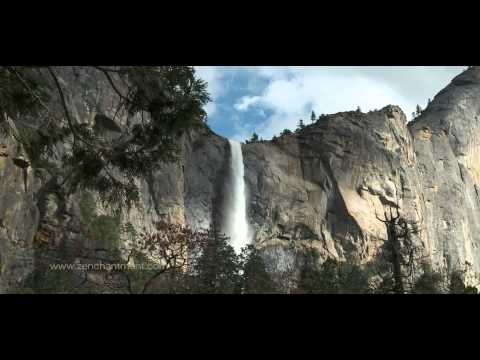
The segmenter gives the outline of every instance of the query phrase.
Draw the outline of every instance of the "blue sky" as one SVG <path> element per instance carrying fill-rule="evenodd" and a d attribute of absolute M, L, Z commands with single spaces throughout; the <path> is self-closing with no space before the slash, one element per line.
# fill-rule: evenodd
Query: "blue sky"
<path fill-rule="evenodd" d="M 206 107 L 210 127 L 217 133 L 228 138 L 243 141 L 248 138 L 255 132 L 265 139 L 269 139 L 287 127 L 293 131 L 301 117 L 308 124 L 312 109 L 319 115 L 354 110 L 359 106 L 365 112 L 383 107 L 390 104 L 399 105 L 406 114 L 409 119 L 417 104 L 425 108 L 428 98 L 432 98 L 467 66 L 440 67 L 428 66 L 404 67 L 391 66 L 379 67 L 375 66 L 349 67 L 271 67 L 267 66 L 251 67 L 210 67 L 196 66 L 197 76 L 208 82 L 208 89 L 213 99 Z"/>

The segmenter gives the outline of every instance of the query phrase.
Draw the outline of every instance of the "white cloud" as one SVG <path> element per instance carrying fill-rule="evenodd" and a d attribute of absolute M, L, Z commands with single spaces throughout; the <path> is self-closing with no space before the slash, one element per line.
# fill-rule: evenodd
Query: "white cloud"
<path fill-rule="evenodd" d="M 224 71 L 221 67 L 209 66 L 195 66 L 196 75 L 208 83 L 208 91 L 212 99 L 212 101 L 205 106 L 205 110 L 209 116 L 212 116 L 215 112 L 217 108 L 216 105 L 216 101 L 220 96 L 224 94 L 225 90 L 224 75 Z"/>
<path fill-rule="evenodd" d="M 258 129 L 259 134 L 266 138 L 270 138 L 285 128 L 294 129 L 299 119 L 303 118 L 306 122 L 311 109 L 315 110 L 317 114 L 323 113 L 327 114 L 356 109 L 358 105 L 364 112 L 382 108 L 387 105 L 391 104 L 400 106 L 409 118 L 417 103 L 424 104 L 428 97 L 432 97 L 450 81 L 452 77 L 462 71 L 462 67 L 444 67 L 440 68 L 430 67 L 267 67 L 252 69 L 258 76 L 269 77 L 271 81 L 260 96 L 243 96 L 235 107 L 239 110 L 244 110 L 253 104 L 267 108 L 273 112 L 269 120 Z"/>
<path fill-rule="evenodd" d="M 216 112 L 217 108 L 216 102 L 212 101 L 205 106 L 204 110 L 206 111 L 207 115 L 207 116 L 211 116 Z"/>
<path fill-rule="evenodd" d="M 248 110 L 248 108 L 261 100 L 261 96 L 243 96 L 238 102 L 234 104 L 234 108 L 238 110 L 239 111 L 244 111 Z"/>
<path fill-rule="evenodd" d="M 217 96 L 221 93 L 222 85 L 222 71 L 220 67 L 208 66 L 195 66 L 196 75 L 208 83 L 208 90 L 213 97 Z"/>
<path fill-rule="evenodd" d="M 285 128 L 294 129 L 299 119 L 303 118 L 306 122 L 312 108 L 318 114 L 323 113 L 328 114 L 342 111 L 353 110 L 360 106 L 363 111 L 379 109 L 389 104 L 396 104 L 404 108 L 412 108 L 412 103 L 401 94 L 389 85 L 361 76 L 343 76 L 329 73 L 328 69 L 308 68 L 289 68 L 288 73 L 282 70 L 275 73 L 271 69 L 267 70 L 274 78 L 260 96 L 244 96 L 234 107 L 239 110 L 244 110 L 253 104 L 267 108 L 273 112 L 272 117 L 258 130 L 261 136 L 268 138 L 278 133 Z"/>
<path fill-rule="evenodd" d="M 433 98 L 435 94 L 448 84 L 453 77 L 462 71 L 465 67 L 372 67 L 341 67 L 280 67 L 270 66 L 266 67 L 196 67 L 198 74 L 209 83 L 209 91 L 214 99 L 228 93 L 228 87 L 236 84 L 228 81 L 230 75 L 237 71 L 244 71 L 252 81 L 240 97 L 228 100 L 233 108 L 239 112 L 244 112 L 254 105 L 260 111 L 268 109 L 271 115 L 266 121 L 259 124 L 255 130 L 261 136 L 268 138 L 286 128 L 294 129 L 300 117 L 308 122 L 309 112 L 312 108 L 318 115 L 353 110 L 360 106 L 363 112 L 381 108 L 390 104 L 399 105 L 409 118 L 417 103 L 424 107 L 428 98 Z M 233 130 L 241 137 L 247 132 L 240 120 L 224 119 L 232 123 Z M 215 103 L 206 106 L 210 116 L 215 112 Z"/>

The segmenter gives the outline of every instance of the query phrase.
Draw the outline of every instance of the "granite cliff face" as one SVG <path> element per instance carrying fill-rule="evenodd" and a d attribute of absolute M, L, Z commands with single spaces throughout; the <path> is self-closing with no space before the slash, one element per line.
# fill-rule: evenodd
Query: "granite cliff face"
<path fill-rule="evenodd" d="M 364 263 L 372 260 L 386 236 L 385 226 L 376 219 L 398 201 L 402 215 L 409 220 L 419 223 L 422 230 L 418 236 L 435 268 L 450 270 L 472 265 L 472 273 L 480 270 L 479 237 L 480 123 L 480 68 L 474 67 L 461 74 L 439 93 L 420 116 L 408 124 L 400 108 L 392 106 L 367 114 L 352 112 L 331 115 L 308 127 L 299 134 L 280 138 L 277 142 L 265 142 L 244 146 L 246 170 L 250 193 L 250 218 L 257 232 L 257 241 L 275 254 L 283 254 L 292 263 L 296 248 L 309 244 L 319 249 L 323 256 Z"/>
<path fill-rule="evenodd" d="M 67 196 L 60 189 L 51 187 L 53 177 L 52 172 L 42 167 L 28 166 L 26 170 L 26 182 L 23 169 L 14 164 L 17 157 L 28 157 L 24 149 L 12 138 L 0 131 L 0 292 L 18 291 L 23 283 L 37 266 L 38 259 L 45 258 L 45 248 L 52 246 L 59 249 L 69 249 L 78 245 L 88 249 L 107 248 L 120 245 L 108 243 L 100 234 L 92 234 L 87 224 L 91 217 L 104 217 L 123 242 L 128 237 L 120 231 L 126 225 L 131 225 L 138 230 L 151 227 L 158 220 L 188 225 L 195 228 L 208 227 L 216 223 L 215 217 L 222 201 L 220 191 L 222 178 L 229 175 L 224 173 L 228 165 L 228 141 L 212 132 L 207 126 L 186 133 L 178 139 L 181 151 L 178 162 L 166 164 L 147 178 L 139 178 L 137 182 L 140 192 L 139 205 L 120 215 L 120 223 L 103 207 L 95 194 L 79 193 Z M 91 67 L 55 67 L 56 72 L 64 93 L 66 103 L 74 120 L 81 124 L 93 125 L 98 114 L 117 119 L 118 124 L 126 122 L 126 114 L 117 111 L 119 99 L 103 75 Z M 39 119 L 25 117 L 13 120 L 18 131 L 38 129 Z M 65 116 L 57 94 L 48 103 L 49 111 L 59 117 Z"/>
<path fill-rule="evenodd" d="M 19 150 L 12 140 L 0 139 L 0 146 L 0 292 L 5 291 L 21 281 L 33 267 L 33 256 L 32 241 L 37 231 L 39 214 L 35 199 L 35 191 L 38 186 L 31 170 L 27 170 L 27 189 L 25 189 L 23 170 L 14 165 L 12 159 L 19 155 Z"/>
<path fill-rule="evenodd" d="M 253 144 L 245 147 L 245 164 L 250 193 L 250 215 L 259 243 L 277 253 L 289 247 L 290 263 L 295 260 L 291 257 L 304 246 L 315 246 L 324 258 L 331 257 L 343 260 L 365 262 L 372 259 L 386 235 L 385 225 L 377 220 L 375 213 L 383 214 L 383 209 L 399 200 L 408 217 L 414 220 L 418 217 L 415 209 L 421 213 L 421 205 L 418 200 L 420 187 L 415 165 L 413 144 L 404 115 L 398 107 L 389 106 L 381 110 L 365 114 L 358 112 L 347 112 L 328 116 L 309 126 L 297 135 L 282 137 L 275 142 Z"/>
<path fill-rule="evenodd" d="M 480 67 L 473 67 L 458 76 L 443 90 L 437 95 L 425 111 L 409 127 L 414 144 L 418 176 L 421 181 L 422 203 L 425 213 L 425 240 L 429 244 L 434 258 L 449 268 L 456 267 L 460 263 L 469 262 L 477 273 L 480 269 L 480 255 L 479 251 L 480 239 L 480 196 L 479 192 L 480 172 Z"/>
<path fill-rule="evenodd" d="M 474 67 L 461 74 L 439 93 L 418 118 L 408 124 L 400 108 L 392 105 L 368 114 L 353 112 L 330 115 L 296 135 L 284 137 L 277 141 L 252 144 L 244 147 L 246 170 L 250 193 L 250 219 L 257 232 L 256 240 L 275 255 L 282 254 L 293 263 L 295 250 L 308 244 L 317 248 L 323 256 L 364 263 L 372 260 L 386 236 L 385 226 L 376 219 L 398 201 L 401 214 L 409 220 L 419 223 L 422 230 L 418 236 L 435 268 L 451 270 L 471 264 L 473 273 L 480 270 L 479 236 L 480 124 L 480 68 Z"/>
<path fill-rule="evenodd" d="M 380 110 L 367 113 L 345 112 L 326 116 L 297 134 L 281 137 L 274 141 L 264 141 L 242 145 L 248 194 L 247 209 L 256 244 L 264 250 L 266 255 L 280 259 L 276 266 L 284 269 L 295 265 L 296 257 L 306 247 L 316 247 L 324 260 L 329 257 L 364 264 L 374 259 L 386 236 L 385 226 L 377 218 L 392 205 L 399 204 L 401 215 L 422 225 L 416 240 L 424 245 L 426 253 L 436 268 L 448 269 L 461 268 L 468 262 L 474 272 L 480 272 L 480 119 L 480 67 L 473 67 L 458 76 L 438 94 L 420 116 L 408 124 L 400 107 L 390 105 Z M 178 163 L 166 165 L 147 179 L 139 179 L 142 203 L 127 214 L 122 214 L 122 220 L 140 228 L 162 219 L 196 228 L 214 226 L 220 229 L 229 199 L 229 172 L 230 150 L 227 140 L 205 128 L 185 134 L 181 139 L 182 154 Z M 2 291 L 28 273 L 34 266 L 30 246 L 46 227 L 57 229 L 46 236 L 47 241 L 86 241 L 82 235 L 79 197 L 73 196 L 61 206 L 56 198 L 50 199 L 49 211 L 39 211 L 39 191 L 42 183 L 30 168 L 28 174 L 28 191 L 23 188 L 23 174 L 11 162 L 11 156 L 1 156 L 17 151 L 12 140 L 2 138 L 0 142 L 4 147 L 0 149 L 0 252 Z M 85 71 L 77 81 L 65 75 L 64 80 L 79 120 L 88 122 L 98 110 L 108 115 L 115 97 L 106 91 L 94 99 L 77 87 L 82 84 L 103 89 L 107 84 Z M 15 244 L 20 240 L 29 245 L 16 252 Z"/>

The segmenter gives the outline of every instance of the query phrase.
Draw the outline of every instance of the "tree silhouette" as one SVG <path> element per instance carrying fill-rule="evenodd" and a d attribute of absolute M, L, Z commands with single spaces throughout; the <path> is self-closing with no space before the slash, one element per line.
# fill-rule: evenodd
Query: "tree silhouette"
<path fill-rule="evenodd" d="M 416 112 L 417 116 L 421 115 L 422 111 L 423 111 L 420 105 L 417 104 L 416 108 Z"/>
<path fill-rule="evenodd" d="M 243 294 L 258 293 L 273 293 L 277 292 L 277 287 L 271 276 L 268 272 L 264 261 L 259 250 L 252 245 L 249 245 L 243 249 L 239 257 L 242 270 L 241 279 L 241 290 Z"/>
<path fill-rule="evenodd" d="M 385 224 L 387 232 L 387 239 L 382 248 L 380 256 L 390 267 L 393 277 L 381 275 L 383 282 L 383 290 L 387 291 L 391 290 L 395 293 L 402 294 L 406 292 L 406 279 L 411 279 L 415 269 L 415 265 L 418 260 L 418 254 L 421 250 L 421 247 L 415 244 L 412 235 L 420 233 L 419 222 L 408 221 L 400 215 L 399 211 L 398 198 L 396 206 L 389 206 L 389 211 L 384 210 L 384 217 L 380 218 L 376 213 L 376 218 L 380 221 Z"/>
<path fill-rule="evenodd" d="M 298 132 L 304 129 L 305 127 L 303 120 L 304 119 L 300 119 L 297 125 L 296 133 L 297 132 Z"/>
<path fill-rule="evenodd" d="M 330 258 L 326 260 L 320 265 L 319 262 L 319 252 L 315 249 L 309 249 L 303 257 L 303 263 L 301 267 L 299 277 L 295 291 L 297 293 L 322 293 L 327 294 L 366 293 L 370 291 L 367 273 L 356 264 L 349 264 L 345 262 L 340 262 Z"/>

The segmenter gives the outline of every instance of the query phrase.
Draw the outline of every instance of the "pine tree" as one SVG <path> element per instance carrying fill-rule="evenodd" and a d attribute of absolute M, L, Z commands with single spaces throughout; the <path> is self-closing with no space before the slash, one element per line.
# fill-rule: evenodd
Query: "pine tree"
<path fill-rule="evenodd" d="M 242 287 L 242 293 L 248 294 L 253 293 L 276 293 L 276 285 L 267 270 L 264 261 L 259 252 L 254 246 L 250 245 L 243 249 L 240 258 L 242 273 L 241 277 Z"/>
<path fill-rule="evenodd" d="M 198 259 L 194 259 L 193 270 L 193 275 L 191 279 L 191 287 L 190 291 L 196 293 L 206 293 L 210 294 L 217 293 L 239 293 L 241 289 L 240 267 L 239 260 L 233 248 L 228 243 L 228 238 L 220 234 L 216 234 L 205 243 Z"/>
<path fill-rule="evenodd" d="M 303 264 L 300 271 L 300 275 L 298 280 L 296 292 L 303 293 L 319 293 L 325 290 L 326 283 L 328 283 L 328 287 L 332 288 L 332 280 L 330 279 L 326 280 L 319 264 L 319 253 L 315 249 L 311 249 L 304 255 L 303 260 Z"/>
<path fill-rule="evenodd" d="M 370 291 L 367 273 L 358 266 L 354 264 L 341 263 L 333 259 L 328 259 L 319 266 L 319 254 L 317 250 L 311 248 L 304 256 L 296 291 L 302 293 L 344 293 L 349 294 L 362 293 L 366 293 Z"/>
<path fill-rule="evenodd" d="M 420 105 L 417 104 L 416 108 L 416 112 L 417 116 L 421 115 L 422 111 L 423 111 Z"/>
<path fill-rule="evenodd" d="M 84 189 L 96 191 L 104 205 L 109 205 L 117 209 L 130 207 L 139 197 L 139 190 L 135 180 L 140 176 L 149 174 L 165 162 L 174 162 L 180 153 L 179 138 L 188 129 L 203 127 L 206 116 L 204 105 L 210 100 L 205 82 L 195 77 L 194 67 L 182 66 L 103 67 L 37 67 L 5 66 L 0 68 L 0 132 L 11 134 L 24 149 L 32 167 L 48 168 L 48 173 L 55 173 L 52 181 L 62 185 L 68 196 L 78 190 Z M 116 106 L 111 113 L 122 114 L 123 122 L 99 113 L 91 123 L 78 119 L 69 99 L 69 90 L 82 85 L 93 101 L 100 95 L 100 83 L 105 83 L 112 93 L 112 99 L 118 99 Z M 63 155 L 52 162 L 53 155 L 59 152 Z"/>
<path fill-rule="evenodd" d="M 311 116 L 311 121 L 313 124 L 316 120 L 316 115 L 314 111 L 312 109 Z"/>
<path fill-rule="evenodd" d="M 297 126 L 296 132 L 298 132 L 304 129 L 305 127 L 303 120 L 304 119 L 300 119 Z"/>
<path fill-rule="evenodd" d="M 259 139 L 258 135 L 254 132 L 252 135 L 251 139 L 248 142 L 248 140 L 245 142 L 250 143 L 254 143 L 259 141 Z"/>

